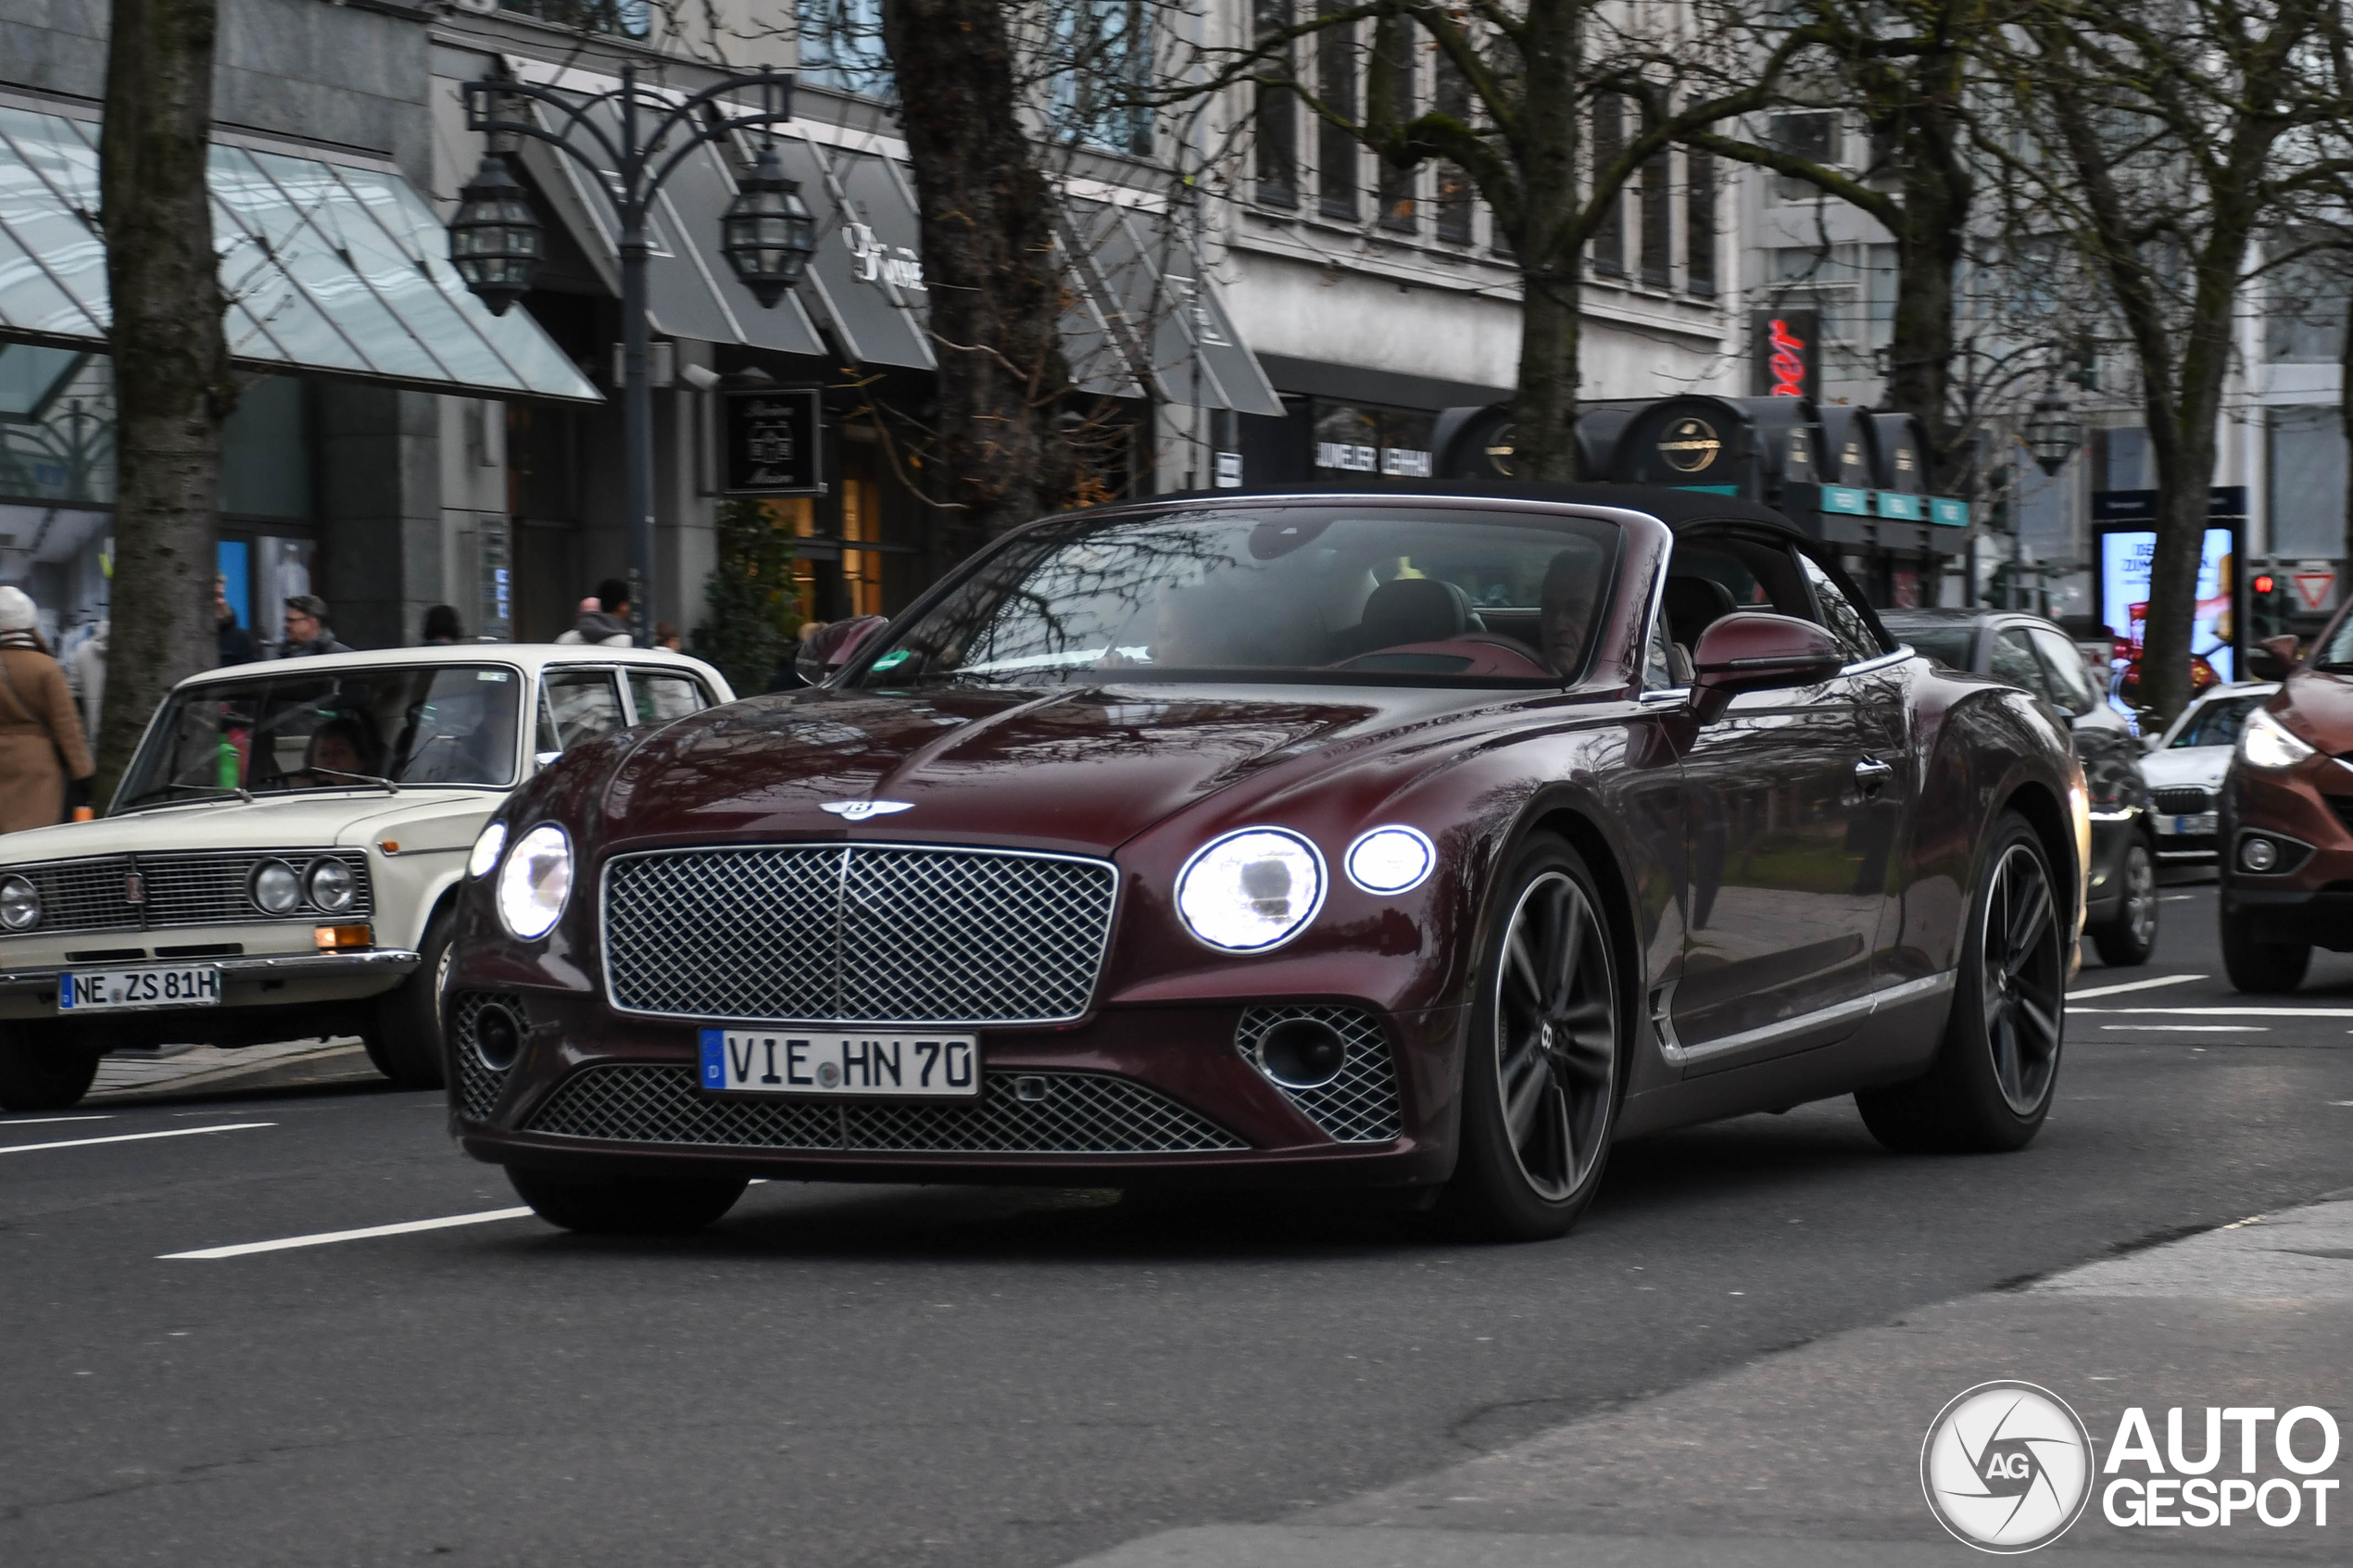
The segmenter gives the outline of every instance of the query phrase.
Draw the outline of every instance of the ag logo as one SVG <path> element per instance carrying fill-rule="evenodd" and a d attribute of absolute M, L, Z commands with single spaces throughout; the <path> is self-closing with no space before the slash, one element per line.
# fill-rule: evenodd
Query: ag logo
<path fill-rule="evenodd" d="M 1712 465 L 1721 448 L 1721 440 L 1710 425 L 1696 417 L 1687 416 L 1674 421 L 1659 440 L 1656 448 L 1662 459 L 1678 471 L 1688 473 L 1701 471 Z"/>
<path fill-rule="evenodd" d="M 1949 1402 L 1931 1424 L 1921 1451 L 1921 1482 L 1929 1505 L 1940 1523 L 1957 1538 L 1979 1549 L 2000 1554 L 2024 1553 L 2046 1546 L 2065 1533 L 2083 1512 L 2092 1490 L 2093 1462 L 2089 1435 L 2073 1411 L 2054 1394 L 2032 1384 L 2005 1381 L 1978 1385 Z"/>

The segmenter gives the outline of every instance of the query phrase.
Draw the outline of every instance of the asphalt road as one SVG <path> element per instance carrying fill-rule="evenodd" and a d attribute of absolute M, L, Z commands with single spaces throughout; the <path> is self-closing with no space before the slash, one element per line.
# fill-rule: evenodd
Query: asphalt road
<path fill-rule="evenodd" d="M 2221 981 L 2210 888 L 2170 888 L 2158 959 L 2137 972 L 2085 971 L 2077 991 L 2180 975 L 2205 977 L 2085 999 L 2073 1010 L 2058 1107 L 2038 1143 L 2016 1156 L 1901 1159 L 1880 1152 L 1844 1100 L 1657 1137 L 1618 1150 L 1604 1195 L 1577 1234 L 1554 1245 L 1486 1248 L 1428 1244 L 1376 1221 L 1265 1202 L 1180 1213 L 1094 1193 L 762 1185 L 706 1236 L 663 1245 L 575 1239 L 525 1216 L 203 1260 L 162 1255 L 511 1209 L 510 1189 L 447 1143 L 439 1098 L 360 1085 L 0 1120 L 0 1562 L 50 1564 L 850 1564 L 1052 1565 L 1168 1526 L 1265 1520 L 1434 1471 L 1551 1426 L 1833 1333 L 2353 1185 L 2353 958 L 2322 955 L 2292 1016 L 2187 1012 L 2247 1006 Z"/>

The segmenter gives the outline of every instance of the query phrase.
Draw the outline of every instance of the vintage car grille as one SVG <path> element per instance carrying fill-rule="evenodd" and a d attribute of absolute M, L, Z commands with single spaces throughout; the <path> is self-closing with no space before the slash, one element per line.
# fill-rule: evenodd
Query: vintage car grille
<path fill-rule="evenodd" d="M 2198 786 L 2171 786 L 2152 791 L 2152 801 L 2157 811 L 2169 815 L 2189 815 L 2201 813 L 2214 809 L 2214 797 L 2207 790 Z"/>
<path fill-rule="evenodd" d="M 306 908 L 286 915 L 268 915 L 252 903 L 247 889 L 253 868 L 263 859 L 283 859 L 298 872 L 321 857 L 339 859 L 353 872 L 357 884 L 353 907 L 333 918 L 361 921 L 372 915 L 371 884 L 365 852 L 341 849 L 289 849 L 139 854 L 0 867 L 0 871 L 28 876 L 41 892 L 43 917 L 36 931 L 47 933 L 287 922 L 329 918 Z M 132 897 L 134 874 L 140 897 Z"/>
<path fill-rule="evenodd" d="M 1243 1141 L 1140 1084 L 1102 1074 L 1051 1072 L 986 1074 L 979 1102 L 817 1101 L 704 1095 L 691 1064 L 601 1064 L 579 1070 L 528 1120 L 524 1131 L 563 1136 L 705 1147 L 873 1153 L 1147 1155 L 1236 1151 L 1250 1147 Z"/>
<path fill-rule="evenodd" d="M 863 845 L 827 845 L 666 851 L 619 857 L 607 865 L 604 887 L 605 966 L 612 1004 L 623 1010 L 696 1019 L 815 1022 L 966 1024 L 1065 1022 L 1085 1013 L 1107 942 L 1116 883 L 1115 868 L 1100 860 L 1029 853 Z"/>
<path fill-rule="evenodd" d="M 477 1019 L 485 1007 L 496 1003 L 508 1009 L 518 1022 L 527 1026 L 529 1015 L 522 997 L 508 994 L 470 992 L 460 994 L 449 1004 L 448 1029 L 456 1068 L 455 1084 L 459 1109 L 470 1121 L 487 1121 L 504 1087 L 511 1068 L 493 1069 L 477 1053 L 474 1029 Z"/>
<path fill-rule="evenodd" d="M 1309 1018 L 1332 1026 L 1348 1044 L 1340 1073 L 1329 1083 L 1309 1090 L 1276 1085 L 1309 1120 L 1340 1143 L 1378 1143 L 1396 1139 L 1402 1133 L 1401 1108 L 1393 1060 L 1377 1020 L 1358 1010 L 1329 1006 L 1254 1007 L 1244 1011 L 1236 1034 L 1237 1049 L 1256 1066 L 1258 1043 L 1272 1027 L 1290 1019 Z"/>

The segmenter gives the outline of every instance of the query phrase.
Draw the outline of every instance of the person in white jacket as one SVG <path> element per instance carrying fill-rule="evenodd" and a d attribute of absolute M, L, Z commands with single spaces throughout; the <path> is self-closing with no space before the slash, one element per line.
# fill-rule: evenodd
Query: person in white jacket
<path fill-rule="evenodd" d="M 629 608 L 627 584 L 619 579 L 608 579 L 599 583 L 596 594 L 581 602 L 576 626 L 555 638 L 559 644 L 627 647 L 633 645 L 627 623 Z"/>
<path fill-rule="evenodd" d="M 69 654 L 66 668 L 67 680 L 82 710 L 85 735 L 97 735 L 106 682 L 110 621 L 102 619 L 95 623 L 94 630 Z"/>

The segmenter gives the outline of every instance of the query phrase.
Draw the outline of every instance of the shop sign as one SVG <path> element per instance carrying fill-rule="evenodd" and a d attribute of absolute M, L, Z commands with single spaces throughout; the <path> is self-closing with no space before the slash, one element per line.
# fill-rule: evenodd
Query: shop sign
<path fill-rule="evenodd" d="M 922 262 L 917 253 L 903 246 L 892 246 L 881 240 L 868 224 L 853 222 L 844 225 L 843 237 L 854 258 L 853 275 L 858 281 L 875 284 L 887 284 L 911 293 L 927 293 Z"/>
<path fill-rule="evenodd" d="M 822 394 L 816 387 L 781 387 L 724 392 L 722 492 L 733 495 L 772 495 L 823 493 L 821 462 Z"/>
<path fill-rule="evenodd" d="M 2159 492 L 2152 489 L 2095 491 L 2092 496 L 2092 520 L 2098 523 L 2145 523 L 2156 521 Z M 2210 520 L 2239 519 L 2247 517 L 2246 486 L 2215 486 L 2210 491 L 2208 515 Z"/>
<path fill-rule="evenodd" d="M 1883 491 L 1874 493 L 1878 515 L 1883 519 L 1919 521 L 1923 520 L 1922 498 L 1914 495 Z"/>
<path fill-rule="evenodd" d="M 1929 500 L 1930 520 L 1933 524 L 1959 527 L 1968 527 L 1971 521 L 1969 503 L 1962 500 L 1944 498 L 1932 498 Z"/>
<path fill-rule="evenodd" d="M 1725 444 L 1719 433 L 1706 420 L 1688 415 L 1672 420 L 1655 442 L 1659 459 L 1667 469 L 1680 475 L 1700 475 L 1713 468 L 1723 453 Z"/>
<path fill-rule="evenodd" d="M 1815 310 L 1752 311 L 1751 341 L 1752 385 L 1755 395 L 1802 397 L 1814 396 L 1818 385 L 1819 312 Z"/>
<path fill-rule="evenodd" d="M 1824 512 L 1867 517 L 1871 515 L 1871 493 L 1858 488 L 1827 484 L 1819 487 L 1819 509 Z"/>

